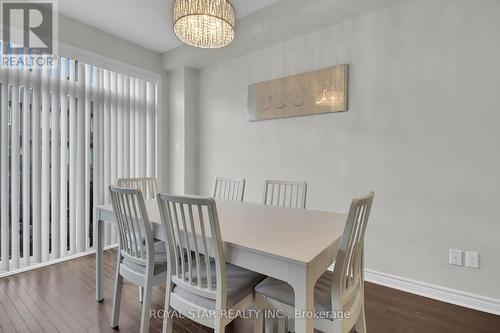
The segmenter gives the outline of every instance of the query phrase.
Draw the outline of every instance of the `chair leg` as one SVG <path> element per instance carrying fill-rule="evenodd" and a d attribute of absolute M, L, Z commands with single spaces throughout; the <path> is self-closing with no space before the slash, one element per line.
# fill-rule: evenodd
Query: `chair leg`
<path fill-rule="evenodd" d="M 140 303 L 143 303 L 144 297 L 144 287 L 140 286 L 139 287 L 139 299 Z"/>
<path fill-rule="evenodd" d="M 172 288 L 171 281 L 170 277 L 168 277 L 166 283 L 165 301 L 164 310 L 163 326 L 163 328 L 162 332 L 165 333 L 172 333 L 173 323 L 173 319 L 171 315 L 170 298 L 171 290 Z"/>
<path fill-rule="evenodd" d="M 141 333 L 145 333 L 149 332 L 150 312 L 151 305 L 152 299 L 152 287 L 151 278 L 148 278 L 145 284 L 144 289 L 144 299 L 142 305 L 141 319 L 140 330 Z"/>
<path fill-rule="evenodd" d="M 169 316 L 169 312 L 165 312 L 165 316 L 163 320 L 163 328 L 162 332 L 165 333 L 172 333 L 173 327 L 173 318 L 170 318 Z"/>
<path fill-rule="evenodd" d="M 344 333 L 343 327 L 342 320 L 333 320 L 333 332 L 336 333 Z"/>
<path fill-rule="evenodd" d="M 225 333 L 225 326 L 223 324 L 221 319 L 217 319 L 219 320 L 216 320 L 214 329 L 214 333 Z"/>
<path fill-rule="evenodd" d="M 357 320 L 355 325 L 355 329 L 357 333 L 366 333 L 366 324 L 364 307 L 363 305 L 359 316 Z"/>
<path fill-rule="evenodd" d="M 272 318 L 265 318 L 265 322 L 264 320 L 265 326 L 265 333 L 274 333 L 274 319 Z"/>
<path fill-rule="evenodd" d="M 112 318 L 111 327 L 114 328 L 118 327 L 119 323 L 120 308 L 122 292 L 123 278 L 120 274 L 120 269 L 121 255 L 118 250 L 118 262 L 116 270 L 114 290 L 113 294 L 114 296 L 113 301 Z"/>
<path fill-rule="evenodd" d="M 263 331 L 264 317 L 265 313 L 266 303 L 265 297 L 259 294 L 256 294 L 255 297 L 254 301 L 256 309 L 258 312 L 256 317 L 254 321 L 254 333 L 262 333 Z"/>
<path fill-rule="evenodd" d="M 278 327 L 277 329 L 278 333 L 286 333 L 286 323 L 287 319 L 279 318 L 278 321 Z"/>

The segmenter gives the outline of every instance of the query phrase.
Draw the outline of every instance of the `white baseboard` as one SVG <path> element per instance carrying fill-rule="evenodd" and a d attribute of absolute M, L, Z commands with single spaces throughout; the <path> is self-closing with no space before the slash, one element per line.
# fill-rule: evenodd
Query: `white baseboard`
<path fill-rule="evenodd" d="M 461 291 L 410 279 L 380 272 L 368 269 L 365 269 L 365 281 L 418 295 L 468 308 L 493 314 L 500 315 L 500 299 L 497 299 Z M 39 268 L 89 255 L 95 253 L 95 250 L 91 250 L 50 261 L 33 265 L 28 267 L 24 267 L 13 271 L 0 273 L 0 278 Z M 103 249 L 108 249 L 116 247 L 116 245 L 109 245 Z"/>
<path fill-rule="evenodd" d="M 418 295 L 453 304 L 497 315 L 500 315 L 500 299 L 496 299 L 452 289 L 418 281 L 401 277 L 367 269 L 365 271 L 365 279 L 366 281 Z"/>

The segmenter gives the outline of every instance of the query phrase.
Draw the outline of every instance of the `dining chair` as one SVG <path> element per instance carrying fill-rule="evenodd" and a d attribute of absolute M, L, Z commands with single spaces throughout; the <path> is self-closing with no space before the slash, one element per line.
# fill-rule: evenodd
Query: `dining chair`
<path fill-rule="evenodd" d="M 119 243 L 114 291 L 114 295 L 111 326 L 115 329 L 119 324 L 119 320 L 123 278 L 143 288 L 144 292 L 144 299 L 142 305 L 140 332 L 148 332 L 149 328 L 152 287 L 164 282 L 167 277 L 167 255 L 165 242 L 154 242 L 150 223 L 147 213 L 142 192 L 138 189 L 129 189 L 110 186 L 111 200 L 119 231 Z"/>
<path fill-rule="evenodd" d="M 245 179 L 235 179 L 220 177 L 216 177 L 213 188 L 212 195 L 213 198 L 220 199 L 238 201 L 243 201 L 245 186 Z"/>
<path fill-rule="evenodd" d="M 127 188 L 140 189 L 145 199 L 155 199 L 158 192 L 158 187 L 159 188 L 157 179 L 153 177 L 139 177 L 137 178 L 122 178 L 118 179 L 117 183 L 118 187 Z M 141 287 L 139 287 L 139 301 L 143 303 L 144 295 L 144 289 Z"/>
<path fill-rule="evenodd" d="M 117 183 L 118 187 L 127 188 L 135 188 L 141 190 L 145 199 L 155 199 L 157 193 L 159 188 L 157 179 L 153 177 L 143 177 L 139 178 L 122 178 L 118 179 Z"/>
<path fill-rule="evenodd" d="M 279 206 L 293 208 L 300 208 L 305 209 L 306 205 L 307 183 L 302 181 L 303 182 L 288 181 L 266 180 L 265 185 L 264 196 L 263 203 L 267 205 Z"/>
<path fill-rule="evenodd" d="M 364 302 L 364 262 L 363 254 L 364 236 L 372 204 L 374 193 L 370 193 L 364 196 L 353 199 L 337 254 L 333 272 L 328 270 L 316 282 L 314 293 L 314 311 L 318 314 L 330 314 L 323 318 L 315 319 L 314 325 L 316 330 L 327 333 L 349 333 L 354 327 L 357 333 L 366 333 Z M 284 311 L 290 318 L 294 318 L 294 292 L 291 286 L 284 282 L 273 278 L 267 278 L 255 288 L 257 306 L 265 308 Z M 265 320 L 266 333 L 272 331 L 272 323 L 260 317 L 261 322 L 256 325 L 262 332 L 262 320 Z M 334 317 L 349 313 L 350 314 L 339 320 Z M 283 333 L 283 328 L 279 333 Z"/>
<path fill-rule="evenodd" d="M 294 181 L 266 180 L 265 185 L 263 203 L 267 205 L 279 206 L 291 208 L 297 208 L 306 209 L 306 204 L 307 184 L 304 180 L 300 182 Z M 293 320 L 288 320 L 288 325 L 291 331 L 294 332 L 294 324 Z M 285 320 L 277 319 L 278 325 L 282 326 Z"/>
<path fill-rule="evenodd" d="M 169 246 L 167 253 L 167 272 L 165 306 L 165 313 L 170 314 L 172 309 L 202 325 L 214 329 L 215 333 L 223 333 L 226 327 L 234 318 L 221 315 L 230 311 L 242 311 L 253 304 L 253 288 L 265 278 L 263 275 L 226 263 L 215 199 L 207 197 L 181 196 L 162 194 L 157 195 L 160 214 L 164 229 L 166 242 Z M 172 319 L 166 315 L 163 326 L 163 332 L 172 333 Z"/>

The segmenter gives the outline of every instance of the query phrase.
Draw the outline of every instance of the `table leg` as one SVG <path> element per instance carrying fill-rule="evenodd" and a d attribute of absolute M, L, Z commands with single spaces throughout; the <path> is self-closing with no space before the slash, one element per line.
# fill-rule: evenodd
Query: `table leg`
<path fill-rule="evenodd" d="M 293 274 L 295 280 L 290 283 L 293 286 L 295 295 L 295 333 L 314 333 L 314 319 L 310 317 L 314 310 L 314 290 L 315 282 L 311 277 L 306 266 L 300 272 L 298 271 Z"/>
<path fill-rule="evenodd" d="M 96 257 L 96 301 L 100 302 L 104 299 L 103 294 L 103 245 L 104 221 L 99 220 L 95 211 L 94 215 L 95 217 L 94 223 L 97 223 L 97 233 L 95 241 Z"/>

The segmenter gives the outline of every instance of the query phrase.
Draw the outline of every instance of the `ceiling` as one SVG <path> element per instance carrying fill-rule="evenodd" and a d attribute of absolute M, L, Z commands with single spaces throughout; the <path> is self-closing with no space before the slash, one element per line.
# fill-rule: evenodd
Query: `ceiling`
<path fill-rule="evenodd" d="M 162 57 L 163 69 L 170 70 L 183 66 L 187 66 L 195 68 L 201 68 L 260 49 L 286 41 L 305 34 L 355 18 L 386 7 L 395 5 L 404 0 L 281 0 L 254 15 L 249 15 L 239 20 L 237 35 L 234 41 L 226 47 L 219 49 L 199 49 L 183 45 L 164 53 Z M 255 0 L 243 0 L 249 2 Z"/>
<path fill-rule="evenodd" d="M 172 8 L 173 0 L 84 0 L 60 0 L 59 5 L 59 13 L 92 26 L 96 28 L 157 52 L 163 53 L 182 44 L 175 36 L 172 29 Z M 243 17 L 274 3 L 279 0 L 232 0 L 238 18 Z"/>

